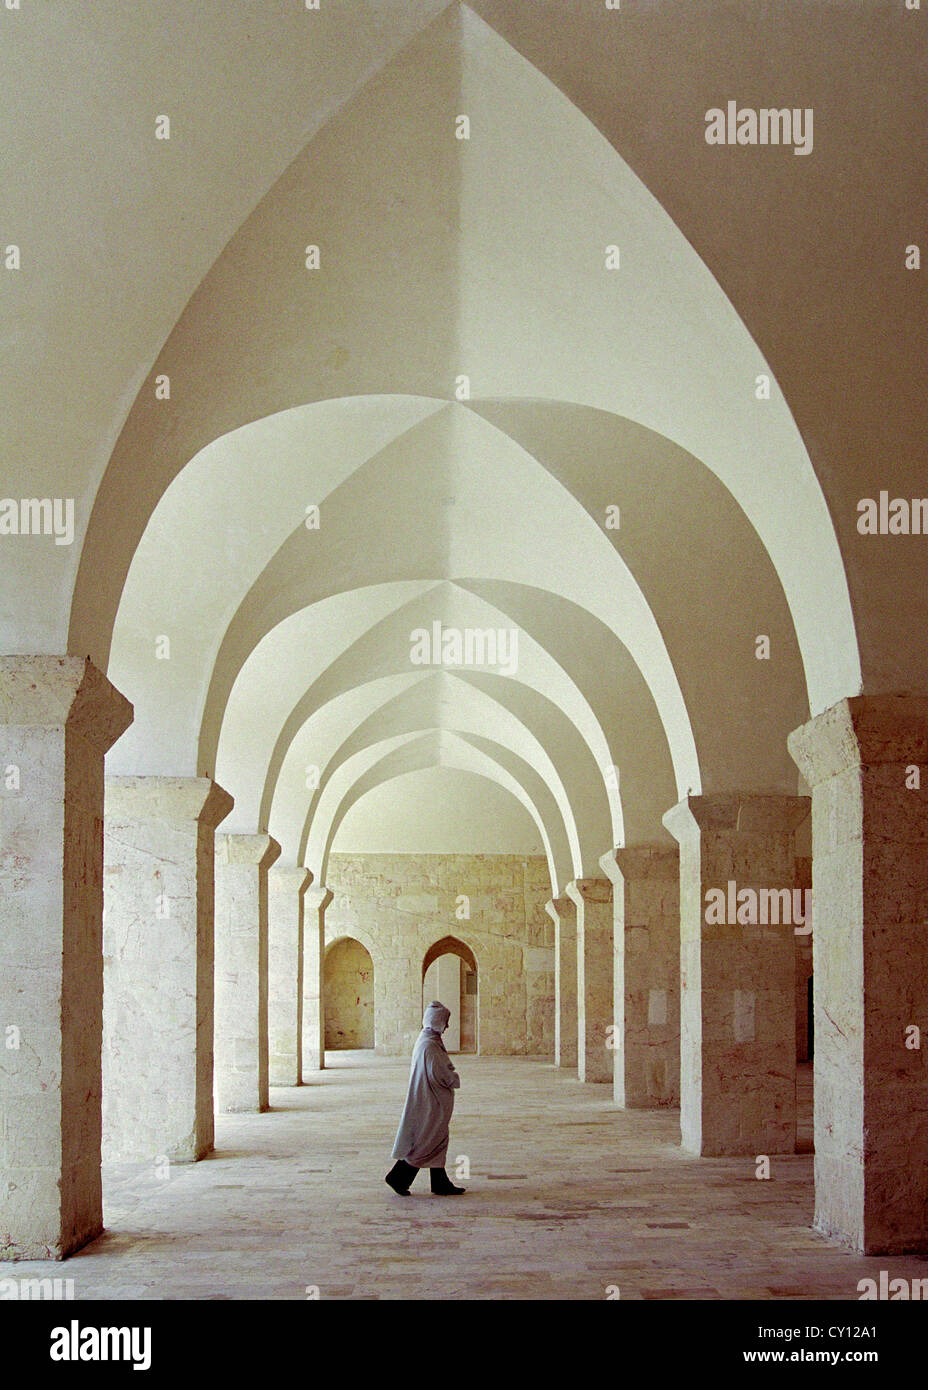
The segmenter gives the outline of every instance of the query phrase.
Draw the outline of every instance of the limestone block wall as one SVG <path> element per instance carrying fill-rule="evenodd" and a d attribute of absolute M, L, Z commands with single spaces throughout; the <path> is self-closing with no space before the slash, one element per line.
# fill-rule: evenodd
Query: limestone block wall
<path fill-rule="evenodd" d="M 324 1013 L 325 1045 L 326 1049 L 349 1049 L 372 1048 L 374 1044 L 374 997 L 373 964 L 370 954 L 357 940 L 343 937 L 332 944 L 326 953 L 324 963 Z"/>
<path fill-rule="evenodd" d="M 325 880 L 334 897 L 324 916 L 326 945 L 345 935 L 356 938 L 370 953 L 374 967 L 374 1046 L 380 1054 L 407 1055 L 421 1029 L 422 967 L 427 950 L 441 939 L 451 936 L 471 949 L 477 963 L 476 1030 L 479 1053 L 554 1055 L 554 928 L 544 909 L 552 891 L 545 858 L 509 855 L 343 854 L 331 854 Z"/>

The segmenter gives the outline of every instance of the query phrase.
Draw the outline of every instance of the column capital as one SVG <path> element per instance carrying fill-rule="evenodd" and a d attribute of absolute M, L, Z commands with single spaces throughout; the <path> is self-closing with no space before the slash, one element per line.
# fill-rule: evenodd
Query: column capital
<path fill-rule="evenodd" d="M 789 752 L 811 788 L 853 767 L 880 764 L 923 764 L 928 762 L 928 696 L 903 693 L 844 698 L 787 736 Z"/>
<path fill-rule="evenodd" d="M 224 833 L 217 833 L 216 838 L 216 856 L 218 861 L 225 864 L 251 865 L 259 869 L 268 869 L 279 857 L 282 851 L 279 843 L 267 834 L 255 834 L 251 835 Z"/>
<path fill-rule="evenodd" d="M 545 905 L 545 910 L 557 926 L 561 918 L 570 913 L 575 912 L 575 903 L 568 897 L 562 896 L 549 900 Z"/>
<path fill-rule="evenodd" d="M 121 776 L 105 778 L 105 814 L 107 818 L 122 820 L 146 819 L 171 823 L 196 822 L 207 828 L 215 828 L 234 808 L 234 799 L 221 786 L 208 778 L 193 778 L 150 776 Z"/>
<path fill-rule="evenodd" d="M 84 738 L 101 752 L 106 752 L 133 722 L 134 713 L 132 705 L 89 660 L 75 657 L 49 656 L 5 656 L 0 659 L 0 724 L 22 727 L 65 727 Z"/>
<path fill-rule="evenodd" d="M 761 794 L 732 792 L 686 797 L 666 812 L 662 819 L 665 826 L 679 842 L 697 838 L 702 831 L 719 834 L 763 836 L 793 832 L 811 811 L 811 798 L 807 796 L 776 794 Z"/>
<path fill-rule="evenodd" d="M 308 869 L 292 865 L 278 863 L 269 871 L 268 878 L 269 890 L 273 892 L 288 892 L 302 897 L 312 882 L 313 875 Z"/>
<path fill-rule="evenodd" d="M 660 845 L 651 846 L 621 847 L 609 851 L 598 860 L 607 878 L 614 885 L 624 884 L 626 880 L 649 880 L 672 881 L 677 879 L 679 871 L 679 850 L 677 846 Z"/>
<path fill-rule="evenodd" d="M 323 911 L 327 908 L 334 898 L 334 892 L 322 883 L 307 888 L 304 901 L 307 908 Z"/>
<path fill-rule="evenodd" d="M 607 878 L 581 878 L 568 883 L 565 890 L 568 896 L 578 907 L 583 903 L 603 903 L 610 902 L 612 898 L 612 885 Z"/>

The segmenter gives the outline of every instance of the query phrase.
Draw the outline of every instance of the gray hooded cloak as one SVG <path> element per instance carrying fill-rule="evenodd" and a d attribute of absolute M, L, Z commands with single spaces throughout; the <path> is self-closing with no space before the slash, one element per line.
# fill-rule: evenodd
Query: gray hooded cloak
<path fill-rule="evenodd" d="M 414 1046 L 407 1097 L 392 1153 L 393 1159 L 401 1159 L 417 1168 L 444 1168 L 449 1138 L 449 1126 L 454 1104 L 454 1090 L 460 1086 L 460 1078 L 446 1052 L 440 1033 L 450 1019 L 450 1010 L 435 1000 L 425 1011 L 422 1030 Z"/>

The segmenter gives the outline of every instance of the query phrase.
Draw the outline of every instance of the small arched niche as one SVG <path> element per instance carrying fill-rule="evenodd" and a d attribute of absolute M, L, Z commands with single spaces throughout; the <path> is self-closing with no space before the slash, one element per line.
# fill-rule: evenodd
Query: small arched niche
<path fill-rule="evenodd" d="M 451 1010 L 451 1019 L 443 1039 L 448 1053 L 478 1053 L 479 1047 L 478 970 L 476 959 L 471 949 L 463 942 L 452 936 L 446 936 L 431 946 L 424 956 L 422 970 L 422 1000 L 423 1010 L 431 1000 L 439 1000 Z"/>
<path fill-rule="evenodd" d="M 369 951 L 355 938 L 345 936 L 331 943 L 325 951 L 323 978 L 324 1012 L 324 1046 L 328 1050 L 372 1049 L 374 1045 L 374 965 Z"/>

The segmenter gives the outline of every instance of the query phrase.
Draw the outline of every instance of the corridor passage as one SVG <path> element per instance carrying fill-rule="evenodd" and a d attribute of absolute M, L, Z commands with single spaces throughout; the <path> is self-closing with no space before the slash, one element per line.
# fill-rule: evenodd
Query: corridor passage
<path fill-rule="evenodd" d="M 605 1299 L 612 1285 L 623 1299 L 726 1298 L 857 1298 L 857 1280 L 885 1269 L 914 1279 L 928 1275 L 928 1262 L 912 1257 L 865 1259 L 841 1250 L 812 1231 L 812 1155 L 772 1158 L 770 1181 L 757 1180 L 752 1159 L 694 1159 L 679 1150 L 678 1112 L 616 1111 L 607 1086 L 584 1086 L 539 1058 L 455 1057 L 462 1079 L 451 1130 L 448 1172 L 460 1154 L 469 1157 L 471 1172 L 464 1198 L 433 1198 L 421 1172 L 408 1199 L 396 1198 L 383 1183 L 408 1074 L 408 1061 L 354 1051 L 329 1054 L 330 1065 L 303 1088 L 271 1089 L 271 1113 L 218 1116 L 216 1155 L 194 1165 L 174 1166 L 166 1180 L 150 1166 L 106 1171 L 104 1235 L 65 1263 L 0 1264 L 3 1277 L 57 1276 L 74 1279 L 74 1298 L 238 1299 L 359 1298 Z M 804 1110 L 809 1106 L 808 1084 L 799 1091 Z"/>

